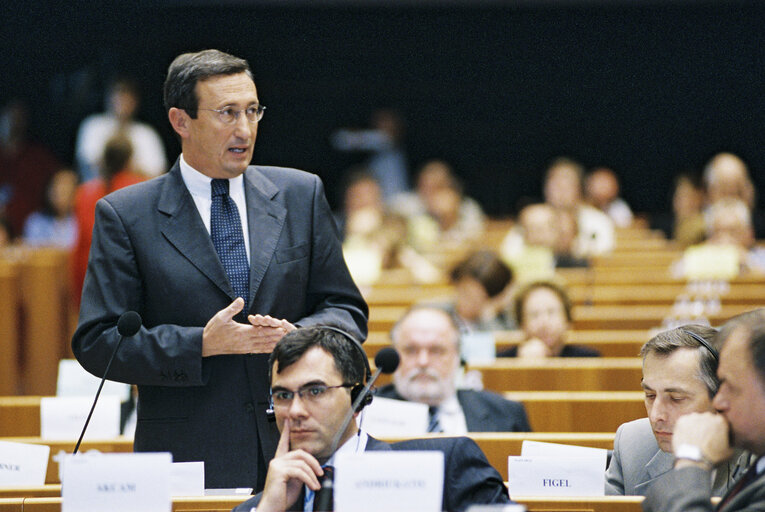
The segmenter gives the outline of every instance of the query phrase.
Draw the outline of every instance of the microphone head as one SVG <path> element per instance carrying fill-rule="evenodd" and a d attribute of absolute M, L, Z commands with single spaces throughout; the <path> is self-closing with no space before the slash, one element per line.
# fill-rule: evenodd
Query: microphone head
<path fill-rule="evenodd" d="M 390 347 L 387 347 L 380 350 L 375 357 L 374 361 L 377 368 L 381 369 L 382 373 L 389 374 L 393 373 L 399 365 L 400 358 L 398 352 L 394 349 Z"/>
<path fill-rule="evenodd" d="M 130 337 L 136 334 L 139 330 L 142 324 L 141 316 L 136 311 L 128 311 L 121 315 L 117 324 L 117 329 L 119 334 L 124 337 Z"/>

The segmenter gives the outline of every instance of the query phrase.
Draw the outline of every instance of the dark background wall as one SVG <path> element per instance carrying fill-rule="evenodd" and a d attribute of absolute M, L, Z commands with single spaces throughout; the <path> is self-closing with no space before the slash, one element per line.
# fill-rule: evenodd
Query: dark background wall
<path fill-rule="evenodd" d="M 137 76 L 144 94 L 140 117 L 156 126 L 165 138 L 171 158 L 179 152 L 161 108 L 161 88 L 168 63 L 180 52 L 216 47 L 250 60 L 263 104 L 268 106 L 256 147 L 255 162 L 299 167 L 319 174 L 327 182 L 330 200 L 336 200 L 341 173 L 355 158 L 332 151 L 327 140 L 331 130 L 348 125 L 363 126 L 375 105 L 396 105 L 408 119 L 407 149 L 414 167 L 433 156 L 451 161 L 473 195 L 493 214 L 511 214 L 520 197 L 540 195 L 541 173 L 552 157 L 565 154 L 581 160 L 586 166 L 610 165 L 622 176 L 624 197 L 640 212 L 666 209 L 673 176 L 681 170 L 700 170 L 709 156 L 722 149 L 738 153 L 748 162 L 759 189 L 765 191 L 765 153 L 760 146 L 765 117 L 763 91 L 765 3 L 761 2 L 352 2 L 292 2 L 123 2 L 119 3 L 7 2 L 0 10 L 0 101 L 21 94 L 33 107 L 33 132 L 66 160 L 71 160 L 77 124 L 84 116 L 101 108 L 104 82 L 117 71 Z"/>

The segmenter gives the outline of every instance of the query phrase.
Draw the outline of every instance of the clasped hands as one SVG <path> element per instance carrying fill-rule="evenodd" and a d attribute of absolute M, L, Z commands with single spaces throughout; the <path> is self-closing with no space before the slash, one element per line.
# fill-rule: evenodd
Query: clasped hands
<path fill-rule="evenodd" d="M 296 329 L 294 325 L 284 319 L 277 319 L 267 315 L 248 315 L 249 324 L 241 324 L 232 319 L 243 310 L 244 302 L 243 298 L 237 298 L 228 306 L 214 315 L 208 322 L 203 330 L 202 353 L 203 357 L 226 354 L 270 353 L 278 341 L 287 333 Z"/>

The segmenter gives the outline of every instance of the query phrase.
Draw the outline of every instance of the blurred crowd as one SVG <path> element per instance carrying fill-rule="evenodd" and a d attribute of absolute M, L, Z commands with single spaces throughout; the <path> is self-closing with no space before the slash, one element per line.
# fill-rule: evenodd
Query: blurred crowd
<path fill-rule="evenodd" d="M 452 282 L 456 294 L 450 306 L 467 328 L 475 331 L 521 328 L 528 323 L 518 312 L 519 290 L 529 284 L 547 283 L 542 291 L 556 290 L 556 268 L 589 267 L 594 259 L 614 251 L 617 229 L 638 226 L 662 230 L 674 246 L 685 251 L 670 270 L 676 276 L 704 275 L 710 268 L 731 278 L 741 273 L 765 273 L 765 250 L 755 242 L 765 234 L 765 216 L 756 207 L 756 192 L 746 163 L 734 153 L 717 153 L 698 174 L 690 172 L 676 176 L 669 214 L 635 214 L 621 195 L 618 172 L 608 167 L 587 168 L 571 158 L 559 157 L 549 162 L 540 183 L 541 200 L 523 204 L 514 218 L 506 220 L 507 231 L 497 243 L 484 243 L 489 220 L 480 203 L 467 194 L 471 178 L 442 159 L 431 159 L 412 169 L 405 150 L 406 127 L 402 114 L 391 109 L 379 109 L 372 114 L 368 128 L 340 128 L 327 136 L 334 150 L 364 157 L 344 175 L 342 201 L 335 216 L 349 268 L 361 288 L 376 284 L 390 268 L 406 271 L 413 283 Z M 113 190 L 165 173 L 169 163 L 156 129 L 136 119 L 140 99 L 135 81 L 118 77 L 106 89 L 104 111 L 84 118 L 77 133 L 72 166 L 60 162 L 44 145 L 28 137 L 29 112 L 23 102 L 11 99 L 0 110 L 0 246 L 17 245 L 36 247 L 50 246 L 70 250 L 73 300 L 78 301 L 88 257 L 96 201 Z M 520 352 L 556 354 L 558 342 L 535 334 L 533 338 L 544 341 Z M 447 253 L 464 255 L 458 262 L 438 257 Z M 565 288 L 557 295 L 565 304 Z"/>

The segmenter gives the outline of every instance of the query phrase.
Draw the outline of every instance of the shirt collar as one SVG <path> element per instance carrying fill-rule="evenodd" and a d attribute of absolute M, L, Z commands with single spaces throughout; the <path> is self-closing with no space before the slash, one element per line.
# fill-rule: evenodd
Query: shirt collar
<path fill-rule="evenodd" d="M 209 198 L 211 194 L 211 185 L 212 179 L 189 165 L 181 153 L 179 162 L 182 179 L 191 194 Z M 229 179 L 229 187 L 231 195 L 235 194 L 237 190 L 243 190 L 243 175 Z"/>

